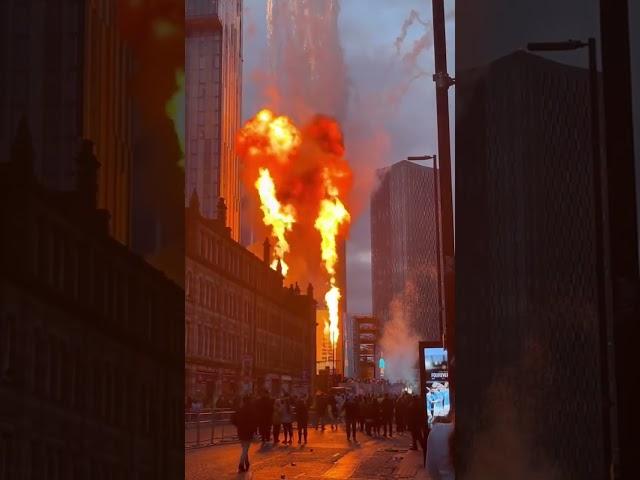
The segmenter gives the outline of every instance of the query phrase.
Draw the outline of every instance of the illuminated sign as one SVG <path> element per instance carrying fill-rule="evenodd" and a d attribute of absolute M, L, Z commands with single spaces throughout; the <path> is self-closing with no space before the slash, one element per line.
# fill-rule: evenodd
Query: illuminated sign
<path fill-rule="evenodd" d="M 434 343 L 422 342 L 420 344 L 421 391 L 427 415 L 427 420 L 430 424 L 435 417 L 444 416 L 448 415 L 450 408 L 448 366 L 448 359 L 447 350 L 440 345 Z"/>

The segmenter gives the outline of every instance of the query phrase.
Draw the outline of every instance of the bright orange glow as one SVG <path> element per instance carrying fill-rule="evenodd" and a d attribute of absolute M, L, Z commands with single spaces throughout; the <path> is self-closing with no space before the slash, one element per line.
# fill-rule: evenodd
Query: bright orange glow
<path fill-rule="evenodd" d="M 290 152 L 300 145 L 301 141 L 300 133 L 288 117 L 280 116 L 275 116 L 269 109 L 263 109 L 257 113 L 255 117 L 247 122 L 240 133 L 240 141 L 250 143 L 251 145 L 248 150 L 249 155 L 269 155 L 276 156 L 280 161 L 285 162 Z"/>
<path fill-rule="evenodd" d="M 336 269 L 339 259 L 337 235 L 345 235 L 351 218 L 346 204 L 352 183 L 351 169 L 346 159 L 342 132 L 338 123 L 328 116 L 316 115 L 300 129 L 287 116 L 278 116 L 268 109 L 262 109 L 244 125 L 237 139 L 238 152 L 244 163 L 243 172 L 246 186 L 257 188 L 262 216 L 259 221 L 270 229 L 270 234 L 275 240 L 273 268 L 277 268 L 278 259 L 282 264 L 282 270 L 288 281 L 309 280 L 325 287 L 320 287 L 329 313 L 325 332 L 334 348 L 339 340 L 339 307 L 342 294 Z M 319 244 L 320 248 L 308 246 Z"/>
<path fill-rule="evenodd" d="M 332 346 L 336 347 L 339 336 L 339 311 L 338 309 L 341 296 L 340 290 L 337 286 L 333 284 L 330 289 L 325 295 L 325 301 L 327 305 L 329 313 L 329 336 Z"/>
<path fill-rule="evenodd" d="M 295 210 L 290 204 L 282 205 L 277 198 L 275 185 L 268 168 L 261 168 L 259 171 L 259 177 L 255 184 L 258 191 L 261 203 L 261 209 L 263 213 L 263 221 L 265 225 L 271 227 L 271 232 L 276 241 L 274 248 L 275 258 L 271 266 L 275 270 L 277 267 L 278 258 L 281 263 L 283 275 L 286 277 L 288 270 L 288 266 L 285 260 L 285 254 L 289 252 L 290 248 L 289 244 L 286 239 L 286 233 L 292 230 L 292 227 L 295 222 Z"/>
<path fill-rule="evenodd" d="M 338 197 L 339 193 L 338 188 L 332 183 L 325 170 L 325 186 L 328 197 L 321 201 L 319 213 L 314 225 L 321 235 L 321 256 L 326 270 L 330 277 L 330 289 L 325 295 L 325 300 L 329 313 L 329 334 L 332 345 L 336 346 L 339 335 L 339 301 L 341 297 L 341 293 L 336 283 L 335 277 L 336 273 L 335 266 L 338 260 L 337 244 L 336 239 L 342 224 L 350 222 L 350 215 L 344 205 Z"/>

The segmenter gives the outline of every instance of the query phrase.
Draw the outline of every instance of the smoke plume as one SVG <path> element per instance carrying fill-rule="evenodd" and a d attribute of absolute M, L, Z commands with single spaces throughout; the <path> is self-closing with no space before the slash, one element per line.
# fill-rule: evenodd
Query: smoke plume
<path fill-rule="evenodd" d="M 408 17 L 403 23 L 400 35 L 396 39 L 394 43 L 396 50 L 397 54 L 400 54 L 401 46 L 405 39 L 408 32 L 409 27 L 416 21 L 422 25 L 428 28 L 429 24 L 423 21 L 420 17 L 417 11 L 413 10 L 412 9 Z"/>
<path fill-rule="evenodd" d="M 385 323 L 380 342 L 381 353 L 385 361 L 385 368 L 384 377 L 393 383 L 398 382 L 410 385 L 416 389 L 418 382 L 417 372 L 418 356 L 418 347 L 419 337 L 415 334 L 410 318 L 411 307 L 406 300 L 416 295 L 416 288 L 412 282 L 408 282 L 404 291 L 393 298 L 389 311 L 389 320 Z"/>

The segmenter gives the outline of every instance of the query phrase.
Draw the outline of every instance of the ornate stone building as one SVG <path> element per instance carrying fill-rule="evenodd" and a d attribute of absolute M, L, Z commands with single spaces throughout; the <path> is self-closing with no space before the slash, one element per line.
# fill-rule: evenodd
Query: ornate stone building
<path fill-rule="evenodd" d="M 200 212 L 200 204 L 197 194 L 193 193 L 185 214 L 187 236 L 186 261 L 186 395 L 203 401 L 205 405 L 221 395 L 230 396 L 266 388 L 276 395 L 283 391 L 309 393 L 312 384 L 315 362 L 315 303 L 311 286 L 302 294 L 298 286 L 283 287 L 283 274 L 270 268 L 270 244 L 265 240 L 264 258 L 260 259 L 232 238 L 230 229 L 226 224 L 226 206 L 223 199 L 218 200 L 216 219 L 204 218 Z"/>
<path fill-rule="evenodd" d="M 33 169 L 34 155 L 26 122 L 21 122 L 9 161 L 0 163 L 0 349 L 0 472 L 3 479 L 64 479 L 109 478 L 164 479 L 181 477 L 184 463 L 183 416 L 183 291 L 108 234 L 109 213 L 98 208 L 98 164 L 91 142 L 85 141 L 76 162 L 77 179 L 74 191 L 53 192 L 38 184 Z"/>

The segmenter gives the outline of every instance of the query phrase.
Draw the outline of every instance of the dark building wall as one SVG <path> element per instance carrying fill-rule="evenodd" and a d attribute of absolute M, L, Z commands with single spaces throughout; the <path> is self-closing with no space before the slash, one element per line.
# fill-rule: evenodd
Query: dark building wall
<path fill-rule="evenodd" d="M 404 161 L 378 171 L 380 182 L 371 199 L 372 286 L 373 292 L 373 314 L 380 322 L 381 328 L 396 315 L 401 315 L 408 327 L 412 329 L 421 340 L 437 340 L 441 339 L 437 266 L 437 235 L 433 169 Z"/>
<path fill-rule="evenodd" d="M 602 478 L 604 474 L 602 435 L 602 414 L 597 318 L 591 144 L 588 75 L 585 70 L 563 65 L 518 51 L 479 69 L 458 73 L 456 168 L 456 241 L 457 421 L 467 478 L 472 478 L 484 444 L 509 421 L 508 433 L 499 437 L 508 448 L 522 447 L 524 472 L 530 471 L 529 463 L 563 478 Z"/>
<path fill-rule="evenodd" d="M 108 235 L 106 211 L 93 209 L 76 191 L 56 193 L 39 186 L 29 169 L 23 144 L 18 159 L 0 164 L 0 341 L 0 464 L 6 479 L 35 478 L 178 478 L 183 475 L 184 457 L 183 391 L 184 387 L 184 291 Z"/>
<path fill-rule="evenodd" d="M 98 204 L 111 213 L 110 234 L 119 241 L 127 245 L 130 240 L 130 202 L 132 155 L 132 99 L 129 83 L 133 73 L 131 53 L 120 37 L 116 23 L 116 0 L 72 0 L 63 2 L 26 0 L 7 0 L 0 3 L 0 62 L 3 66 L 0 81 L 0 156 L 6 156 L 20 120 L 24 116 L 29 122 L 35 152 L 34 167 L 39 180 L 49 188 L 66 191 L 73 189 L 75 172 L 73 160 L 83 138 L 92 139 L 102 165 L 99 184 Z"/>

